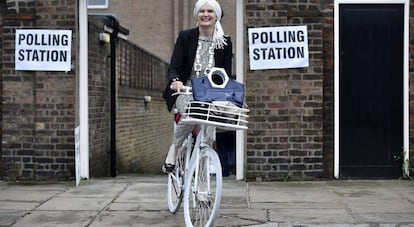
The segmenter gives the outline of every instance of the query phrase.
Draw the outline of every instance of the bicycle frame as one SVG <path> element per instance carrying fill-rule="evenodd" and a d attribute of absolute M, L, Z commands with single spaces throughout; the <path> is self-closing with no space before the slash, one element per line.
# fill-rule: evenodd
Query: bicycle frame
<path fill-rule="evenodd" d="M 200 160 L 200 153 L 202 149 L 201 148 L 205 146 L 211 146 L 203 141 L 206 133 L 206 125 L 200 124 L 199 123 L 200 130 L 198 130 L 195 143 L 193 145 L 187 146 L 185 168 L 185 172 L 187 173 L 191 163 L 195 162 L 196 164 L 197 162 L 195 173 L 197 177 L 199 172 L 199 167 L 198 163 Z M 192 141 L 192 134 L 190 133 L 187 139 L 187 143 Z M 198 179 L 196 179 L 195 183 L 195 187 L 199 186 L 198 185 Z M 184 180 L 187 181 L 187 177 L 191 177 L 186 175 L 185 176 Z M 208 185 L 209 187 L 206 188 L 210 189 L 210 182 L 209 180 Z M 209 166 L 209 163 L 207 163 L 207 166 Z M 210 171 L 209 168 L 208 171 Z M 210 174 L 210 172 L 207 173 Z"/>
<path fill-rule="evenodd" d="M 168 194 L 169 198 L 168 202 L 170 211 L 174 213 L 178 210 L 182 200 L 184 203 L 184 217 L 186 225 L 190 226 L 202 224 L 208 226 L 212 226 L 217 215 L 221 199 L 222 175 L 222 167 L 217 153 L 209 143 L 213 141 L 210 137 L 215 137 L 215 128 L 227 130 L 243 130 L 247 129 L 247 109 L 236 107 L 231 104 L 221 103 L 209 103 L 197 101 L 191 101 L 186 104 L 185 111 L 183 111 L 179 124 L 184 124 L 197 125 L 198 127 L 196 139 L 190 132 L 180 150 L 179 156 L 182 164 L 177 170 L 182 172 L 170 173 L 168 179 L 169 185 Z M 191 95 L 192 87 L 183 87 L 180 91 L 174 94 Z M 172 188 L 178 186 L 182 188 L 177 193 L 171 193 Z M 181 156 L 185 154 L 185 158 Z M 178 200 L 175 199 L 178 195 Z M 180 178 L 179 180 L 175 176 Z"/>

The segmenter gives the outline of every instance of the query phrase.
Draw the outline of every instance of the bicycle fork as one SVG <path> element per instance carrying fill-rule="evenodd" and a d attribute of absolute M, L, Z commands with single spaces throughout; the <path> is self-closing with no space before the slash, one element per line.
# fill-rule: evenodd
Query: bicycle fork
<path fill-rule="evenodd" d="M 210 160 L 211 159 L 207 158 L 205 160 L 201 160 L 201 156 L 202 156 L 206 149 L 204 149 L 211 146 L 208 143 L 204 142 L 205 127 L 203 126 L 200 131 L 197 137 L 195 147 L 197 149 L 193 149 L 196 151 L 194 158 L 195 158 L 194 163 L 196 163 L 195 175 L 194 188 L 194 196 L 200 201 L 208 201 L 209 195 L 211 194 L 210 189 L 210 183 L 211 185 L 210 178 L 211 171 L 210 166 Z M 200 176 L 200 166 L 206 170 L 201 172 L 206 174 L 206 176 L 201 176 L 206 179 L 207 179 L 206 186 L 202 192 L 198 189 L 200 189 L 199 184 L 200 184 L 199 180 L 200 180 L 198 176 Z M 201 163 L 199 162 L 203 161 L 204 163 L 199 164 Z M 193 200 L 195 205 L 196 200 Z"/>

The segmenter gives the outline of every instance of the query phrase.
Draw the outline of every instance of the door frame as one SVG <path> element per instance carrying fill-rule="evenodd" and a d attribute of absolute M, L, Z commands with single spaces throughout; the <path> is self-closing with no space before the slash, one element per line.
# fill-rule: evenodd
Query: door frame
<path fill-rule="evenodd" d="M 237 0 L 236 5 L 236 18 L 238 18 L 236 21 L 236 69 L 237 81 L 244 83 L 244 18 L 244 0 Z M 236 133 L 236 180 L 243 180 L 245 175 L 244 170 L 245 158 L 244 153 L 245 155 L 245 131 L 241 130 L 237 130 Z"/>
<path fill-rule="evenodd" d="M 338 179 L 340 175 L 339 170 L 339 156 L 340 152 L 339 129 L 340 125 L 339 119 L 340 115 L 339 90 L 339 41 L 339 6 L 345 4 L 404 4 L 404 39 L 403 43 L 404 47 L 403 68 L 403 129 L 403 146 L 404 160 L 409 160 L 409 10 L 410 0 L 335 0 L 334 7 L 334 80 L 334 173 L 334 177 Z M 409 175 L 408 166 L 404 166 L 403 171 Z"/>

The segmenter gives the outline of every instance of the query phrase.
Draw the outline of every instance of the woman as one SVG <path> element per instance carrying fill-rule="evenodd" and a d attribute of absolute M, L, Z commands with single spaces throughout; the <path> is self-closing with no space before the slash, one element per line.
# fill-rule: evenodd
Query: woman
<path fill-rule="evenodd" d="M 190 85 L 190 79 L 194 77 L 198 77 L 206 75 L 212 67 L 219 67 L 224 68 L 227 74 L 231 76 L 232 60 L 232 43 L 230 37 L 224 35 L 223 29 L 221 25 L 222 12 L 221 7 L 216 0 L 198 0 L 195 5 L 194 10 L 194 14 L 198 27 L 182 31 L 179 33 L 171 59 L 168 75 L 170 86 L 166 90 L 163 95 L 167 102 L 169 112 L 175 104 L 179 112 L 183 111 L 186 102 L 190 101 L 193 97 L 182 95 L 171 97 L 171 94 L 179 90 L 185 85 Z M 170 172 L 174 170 L 175 166 L 175 157 L 178 147 L 180 147 L 186 137 L 191 132 L 193 125 L 177 124 L 174 130 L 173 142 L 167 155 L 163 169 L 164 172 Z M 210 144 L 215 138 L 209 138 Z M 214 135 L 216 132 L 208 133 Z"/>

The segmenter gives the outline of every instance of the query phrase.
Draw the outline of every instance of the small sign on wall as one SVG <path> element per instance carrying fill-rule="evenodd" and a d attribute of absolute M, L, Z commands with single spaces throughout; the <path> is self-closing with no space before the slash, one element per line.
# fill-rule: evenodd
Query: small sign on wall
<path fill-rule="evenodd" d="M 72 30 L 56 30 L 34 29 L 17 29 L 15 39 L 15 69 L 18 70 L 43 71 L 71 71 L 71 52 Z"/>
<path fill-rule="evenodd" d="M 276 69 L 289 68 L 294 68 L 309 67 L 309 61 L 307 28 L 307 26 L 284 26 L 282 27 L 274 27 L 252 28 L 248 28 L 249 44 L 249 49 L 250 69 L 253 70 Z"/>

